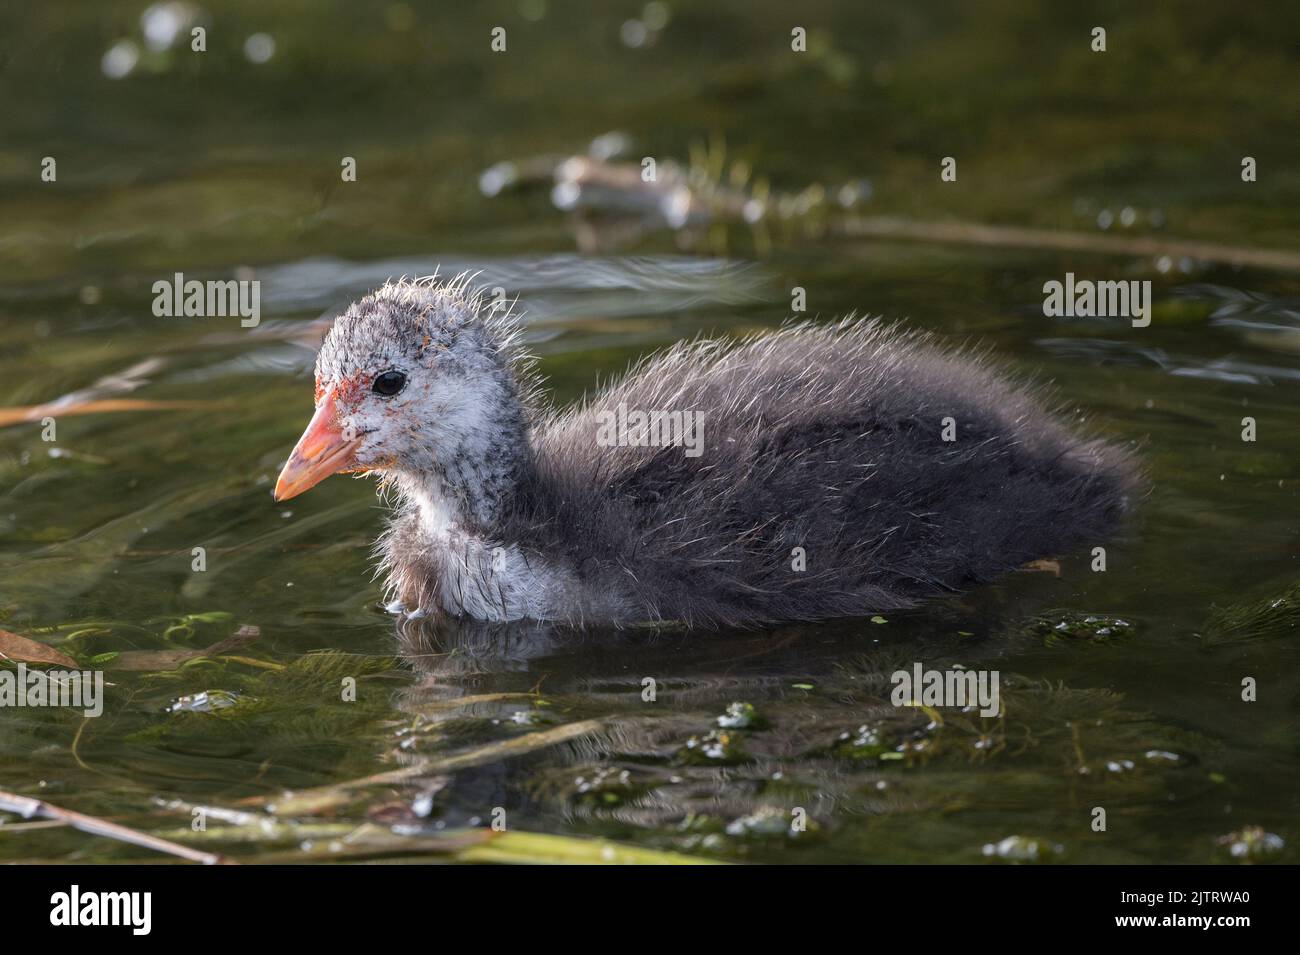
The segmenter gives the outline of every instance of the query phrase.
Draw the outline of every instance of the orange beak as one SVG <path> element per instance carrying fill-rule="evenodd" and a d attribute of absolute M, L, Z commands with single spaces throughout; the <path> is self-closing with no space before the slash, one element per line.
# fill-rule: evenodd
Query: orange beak
<path fill-rule="evenodd" d="M 333 392 L 327 392 L 316 409 L 314 415 L 293 450 L 277 481 L 274 491 L 274 499 L 278 502 L 292 498 L 310 489 L 332 474 L 355 468 L 356 464 L 353 454 L 362 441 L 359 437 L 348 437 L 341 426 Z"/>

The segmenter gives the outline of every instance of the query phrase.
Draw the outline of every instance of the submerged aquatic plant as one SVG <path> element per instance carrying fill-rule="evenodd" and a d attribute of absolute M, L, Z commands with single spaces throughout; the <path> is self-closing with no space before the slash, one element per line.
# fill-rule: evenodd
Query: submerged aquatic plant
<path fill-rule="evenodd" d="M 1246 862 L 1253 862 L 1271 860 L 1279 856 L 1285 848 L 1285 842 L 1281 837 L 1258 826 L 1247 826 L 1240 830 L 1220 837 L 1216 841 L 1232 858 Z"/>
<path fill-rule="evenodd" d="M 1279 594 L 1256 601 L 1235 604 L 1216 609 L 1211 613 L 1202 630 L 1202 641 L 1209 646 L 1251 640 L 1279 639 L 1300 634 L 1300 581 Z"/>
<path fill-rule="evenodd" d="M 738 738 L 732 732 L 720 730 L 711 730 L 703 735 L 690 737 L 679 749 L 677 753 L 678 762 L 685 765 L 698 765 L 719 764 L 732 765 L 744 762 L 749 758 L 740 746 Z"/>
<path fill-rule="evenodd" d="M 1011 835 L 995 843 L 984 844 L 981 851 L 984 856 L 999 860 L 1016 863 L 1052 861 L 1064 854 L 1064 847 L 1048 840 L 1020 835 Z"/>
<path fill-rule="evenodd" d="M 729 704 L 724 714 L 716 718 L 717 725 L 723 729 L 761 729 L 767 726 L 766 720 L 760 715 L 752 704 L 745 702 L 734 702 Z"/>
<path fill-rule="evenodd" d="M 1059 610 L 1045 613 L 1031 623 L 1029 630 L 1042 638 L 1043 645 L 1047 647 L 1058 647 L 1070 644 L 1097 646 L 1111 646 L 1131 639 L 1137 632 L 1137 625 L 1128 619 L 1106 615 Z"/>

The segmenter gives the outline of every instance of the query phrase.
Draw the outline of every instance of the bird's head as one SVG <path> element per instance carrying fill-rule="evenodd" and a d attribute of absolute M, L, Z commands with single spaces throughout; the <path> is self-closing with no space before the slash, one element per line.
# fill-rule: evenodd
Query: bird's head
<path fill-rule="evenodd" d="M 392 282 L 351 305 L 335 322 L 322 346 L 316 362 L 315 413 L 280 474 L 274 492 L 276 500 L 292 499 L 334 473 L 375 471 L 391 477 L 406 475 L 421 481 L 435 479 L 451 490 L 490 466 L 482 463 L 494 453 L 508 457 L 528 442 L 513 369 L 513 333 L 499 306 L 469 289 L 467 277 L 445 283 L 429 280 Z"/>

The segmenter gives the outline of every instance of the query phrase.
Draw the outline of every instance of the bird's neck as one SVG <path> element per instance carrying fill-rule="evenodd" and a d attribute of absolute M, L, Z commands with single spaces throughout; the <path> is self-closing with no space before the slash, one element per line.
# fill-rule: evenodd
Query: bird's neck
<path fill-rule="evenodd" d="M 424 469 L 396 474 L 394 482 L 402 498 L 418 512 L 421 526 L 430 537 L 443 538 L 454 532 L 485 536 L 491 535 L 506 513 L 516 504 L 519 494 L 533 473 L 533 460 L 527 423 L 521 413 L 502 416 L 451 448 L 444 448 L 435 463 Z"/>

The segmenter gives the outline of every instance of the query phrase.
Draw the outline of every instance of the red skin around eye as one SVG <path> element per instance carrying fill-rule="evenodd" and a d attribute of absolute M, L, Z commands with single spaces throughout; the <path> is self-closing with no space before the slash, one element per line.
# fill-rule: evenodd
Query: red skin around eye
<path fill-rule="evenodd" d="M 343 379 L 333 391 L 336 401 L 353 406 L 365 388 L 364 375 L 358 373 Z M 324 387 L 318 378 L 315 385 L 315 400 L 318 405 L 326 393 Z"/>

